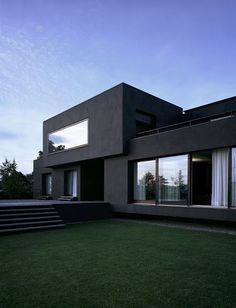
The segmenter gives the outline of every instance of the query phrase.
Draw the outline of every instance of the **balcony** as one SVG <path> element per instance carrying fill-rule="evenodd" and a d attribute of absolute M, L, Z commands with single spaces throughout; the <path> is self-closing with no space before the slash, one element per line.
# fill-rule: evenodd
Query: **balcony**
<path fill-rule="evenodd" d="M 136 138 L 155 134 L 159 134 L 165 132 L 193 126 L 209 122 L 219 121 L 224 119 L 236 117 L 236 109 L 232 111 L 223 113 L 215 114 L 211 116 L 203 117 L 190 120 L 181 122 L 174 124 L 157 128 L 151 130 L 140 132 L 136 134 Z"/>

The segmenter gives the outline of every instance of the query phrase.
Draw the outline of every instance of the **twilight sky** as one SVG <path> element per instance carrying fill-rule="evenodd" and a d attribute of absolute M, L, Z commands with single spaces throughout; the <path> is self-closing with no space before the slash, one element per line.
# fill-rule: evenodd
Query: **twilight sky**
<path fill-rule="evenodd" d="M 0 164 L 5 158 L 17 160 L 18 169 L 24 173 L 32 172 L 32 160 L 36 158 L 38 151 L 42 149 L 42 121 L 79 103 L 121 82 L 125 82 L 182 107 L 186 109 L 236 95 L 236 0 L 142 0 L 106 0 L 0 0 Z"/>

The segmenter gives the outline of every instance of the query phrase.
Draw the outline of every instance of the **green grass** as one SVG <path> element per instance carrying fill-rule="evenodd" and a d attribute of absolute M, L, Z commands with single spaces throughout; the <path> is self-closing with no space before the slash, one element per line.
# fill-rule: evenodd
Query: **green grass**
<path fill-rule="evenodd" d="M 0 238 L 0 308 L 37 307 L 92 307 L 189 307 L 236 307 L 236 237 L 231 235 L 190 231 L 160 227 L 155 225 L 141 224 L 113 221 L 98 221 L 69 226 L 65 229 L 4 236 Z"/>

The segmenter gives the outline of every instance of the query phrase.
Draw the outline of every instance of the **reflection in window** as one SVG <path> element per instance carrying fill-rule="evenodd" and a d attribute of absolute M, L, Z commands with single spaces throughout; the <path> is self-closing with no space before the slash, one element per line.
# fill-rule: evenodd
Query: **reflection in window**
<path fill-rule="evenodd" d="M 187 181 L 187 177 L 188 155 L 182 155 L 180 156 L 168 157 L 159 159 L 159 203 L 168 204 L 175 203 L 180 204 L 178 203 L 187 204 L 187 196 L 188 190 Z"/>
<path fill-rule="evenodd" d="M 135 170 L 134 179 L 135 177 L 134 186 L 134 199 L 138 201 L 151 200 L 155 200 L 156 198 L 156 175 L 155 177 L 156 170 L 155 172 L 156 167 L 155 164 L 156 164 L 155 160 L 151 160 L 153 161 L 147 161 L 137 162 Z"/>
<path fill-rule="evenodd" d="M 86 119 L 76 124 L 51 133 L 48 136 L 48 153 L 64 150 L 75 147 L 88 144 L 88 119 Z"/>
<path fill-rule="evenodd" d="M 233 148 L 232 151 L 232 206 L 236 206 L 236 148 Z"/>

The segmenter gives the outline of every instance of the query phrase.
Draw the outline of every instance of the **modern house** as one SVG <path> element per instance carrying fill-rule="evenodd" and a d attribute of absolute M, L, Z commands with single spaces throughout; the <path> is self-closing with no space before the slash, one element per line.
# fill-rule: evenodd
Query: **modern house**
<path fill-rule="evenodd" d="M 34 161 L 34 198 L 46 195 L 56 199 L 62 196 L 69 196 L 74 197 L 81 201 L 105 201 L 110 203 L 113 211 L 117 213 L 140 214 L 231 221 L 236 222 L 236 97 L 229 98 L 195 108 L 183 111 L 181 107 L 177 106 L 126 84 L 122 83 L 78 105 L 47 120 L 43 124 L 43 153 L 40 158 Z"/>

